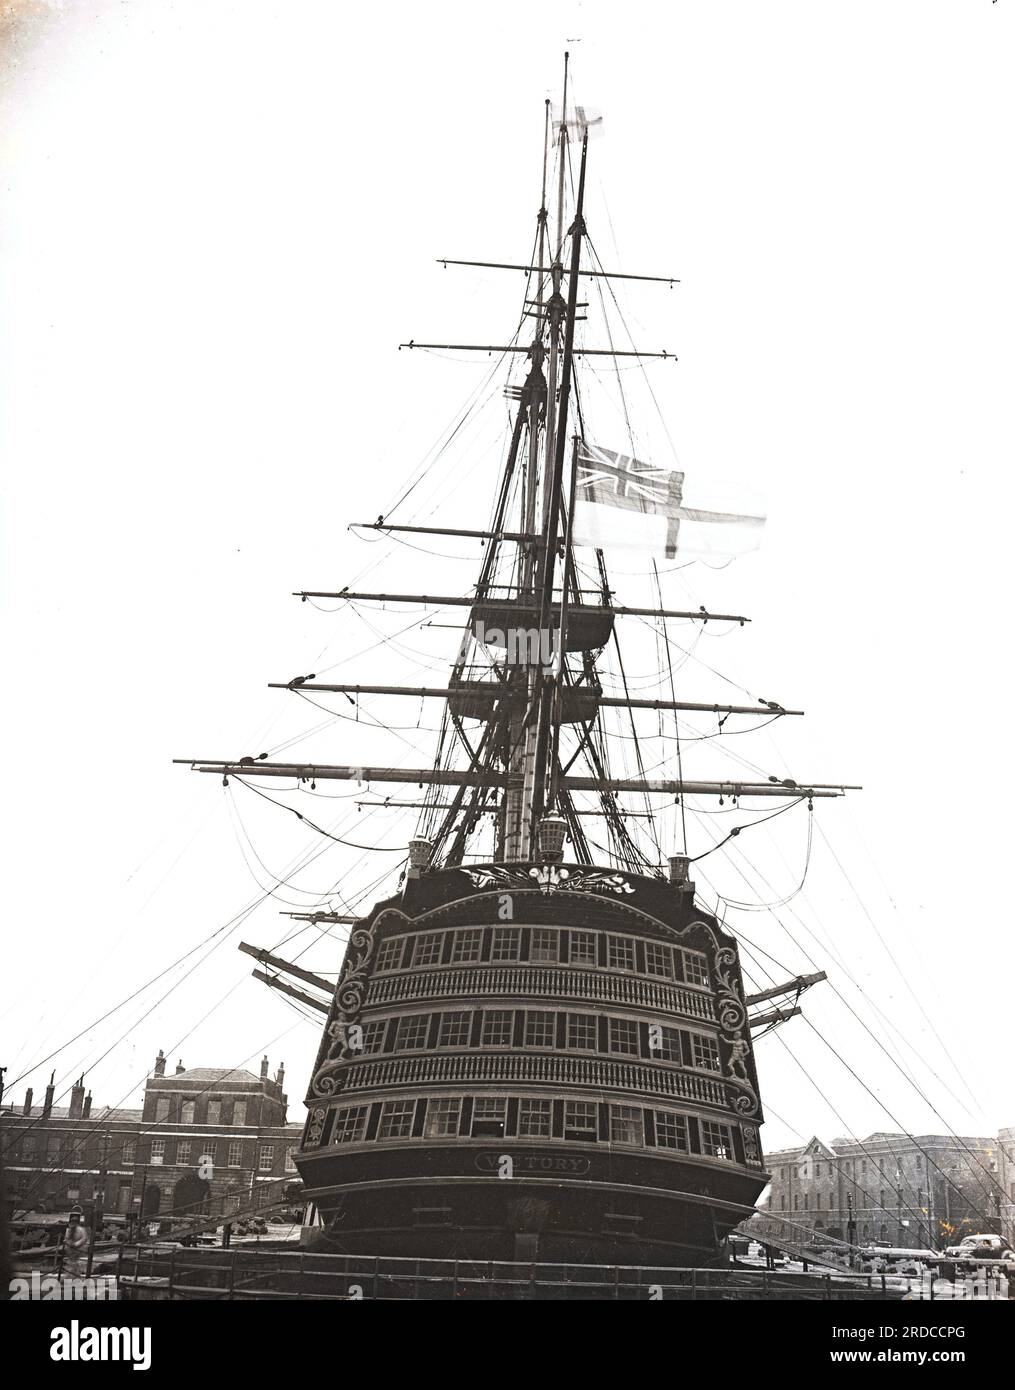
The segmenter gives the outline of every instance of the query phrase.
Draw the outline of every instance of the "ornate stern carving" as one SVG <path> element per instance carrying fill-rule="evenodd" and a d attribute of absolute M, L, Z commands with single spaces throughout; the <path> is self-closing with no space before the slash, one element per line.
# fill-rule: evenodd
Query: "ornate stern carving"
<path fill-rule="evenodd" d="M 743 1124 L 742 1129 L 745 1157 L 747 1163 L 754 1166 L 761 1166 L 761 1154 L 757 1128 L 752 1124 Z"/>
<path fill-rule="evenodd" d="M 759 1108 L 759 1098 L 747 1072 L 746 1060 L 750 1054 L 750 1047 L 744 1036 L 747 1020 L 747 1010 L 732 971 L 737 959 L 735 950 L 729 947 L 719 947 L 716 952 L 715 965 L 717 988 L 718 1017 L 723 1037 L 729 1047 L 727 1074 L 731 1105 L 740 1115 L 754 1116 Z"/>
<path fill-rule="evenodd" d="M 352 1054 L 348 1041 L 347 1029 L 358 1017 L 362 1009 L 368 984 L 375 942 L 375 922 L 366 928 L 359 928 L 352 933 L 342 973 L 337 984 L 332 1018 L 326 1028 L 326 1034 L 329 1040 L 324 1052 L 324 1058 L 314 1075 L 311 1085 L 311 1095 L 329 1097 L 342 1089 L 341 1070 Z"/>
<path fill-rule="evenodd" d="M 522 870 L 492 867 L 481 870 L 462 869 L 477 887 L 484 888 L 499 886 L 531 889 L 537 886 L 545 895 L 557 890 L 610 892 L 620 894 L 632 894 L 634 889 L 621 874 L 597 871 L 569 870 L 551 863 Z"/>
<path fill-rule="evenodd" d="M 326 1110 L 322 1107 L 315 1107 L 311 1114 L 307 1130 L 306 1147 L 315 1147 L 320 1144 L 323 1132 L 326 1115 Z"/>

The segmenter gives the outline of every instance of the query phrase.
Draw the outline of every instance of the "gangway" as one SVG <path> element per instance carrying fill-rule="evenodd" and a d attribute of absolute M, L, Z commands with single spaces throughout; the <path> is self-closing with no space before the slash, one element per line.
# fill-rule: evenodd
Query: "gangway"
<path fill-rule="evenodd" d="M 858 1263 L 865 1247 L 861 1247 L 770 1212 L 756 1212 L 732 1231 L 731 1236 L 745 1238 L 779 1250 L 792 1258 L 840 1272 L 851 1267 L 852 1262 Z"/>
<path fill-rule="evenodd" d="M 216 1230 L 219 1226 L 236 1224 L 259 1217 L 264 1217 L 295 1205 L 305 1205 L 300 1182 L 292 1178 L 281 1178 L 257 1184 L 251 1189 L 246 1187 L 233 1189 L 222 1194 L 205 1199 L 198 1210 L 193 1211 L 181 1220 L 178 1215 L 168 1214 L 160 1219 L 172 1221 L 171 1239 L 179 1240 Z M 159 1218 L 152 1217 L 151 1225 Z"/>

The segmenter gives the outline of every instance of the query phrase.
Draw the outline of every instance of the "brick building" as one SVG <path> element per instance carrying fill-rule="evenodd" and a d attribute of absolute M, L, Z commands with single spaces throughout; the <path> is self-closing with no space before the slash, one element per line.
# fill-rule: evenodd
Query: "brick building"
<path fill-rule="evenodd" d="M 106 1218 L 131 1215 L 168 1220 L 199 1212 L 207 1197 L 253 1191 L 259 1184 L 286 1177 L 300 1183 L 290 1155 L 299 1142 L 302 1125 L 287 1123 L 287 1098 L 283 1090 L 284 1068 L 269 1078 L 267 1057 L 262 1060 L 259 1076 L 241 1069 L 177 1067 L 167 1076 L 165 1057 L 161 1052 L 146 1083 L 141 1109 L 95 1109 L 81 1077 L 72 1089 L 67 1107 L 53 1105 L 53 1077 L 41 1106 L 34 1105 L 30 1089 L 21 1108 L 4 1106 L 0 1121 L 8 1213 L 66 1213 L 76 1203 L 89 1212 L 95 1204 Z"/>
<path fill-rule="evenodd" d="M 765 1207 L 774 1214 L 841 1239 L 849 1239 L 849 1220 L 855 1222 L 855 1242 L 885 1241 L 898 1247 L 939 1248 L 970 1233 L 998 1229 L 1000 1217 L 1000 1184 L 999 1141 L 991 1138 L 930 1135 L 913 1137 L 903 1134 L 878 1132 L 862 1140 L 839 1138 L 828 1144 L 815 1136 L 803 1147 L 768 1153 L 766 1161 L 773 1178 Z"/>

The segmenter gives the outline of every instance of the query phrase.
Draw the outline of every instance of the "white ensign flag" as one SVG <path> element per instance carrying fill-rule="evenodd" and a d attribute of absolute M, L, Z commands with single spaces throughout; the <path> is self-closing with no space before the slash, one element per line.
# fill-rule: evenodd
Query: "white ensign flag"
<path fill-rule="evenodd" d="M 572 539 L 575 544 L 600 548 L 639 549 L 671 559 L 678 554 L 725 559 L 758 548 L 765 517 L 755 505 L 749 513 L 742 510 L 746 502 L 741 495 L 735 508 L 712 487 L 700 496 L 688 487 L 684 473 L 650 466 L 635 459 L 594 445 L 581 444 L 577 459 L 576 500 Z"/>

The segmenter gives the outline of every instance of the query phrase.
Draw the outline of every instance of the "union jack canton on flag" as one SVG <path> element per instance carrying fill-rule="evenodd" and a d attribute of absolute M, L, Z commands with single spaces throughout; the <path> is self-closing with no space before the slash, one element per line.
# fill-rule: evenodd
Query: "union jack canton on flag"
<path fill-rule="evenodd" d="M 673 559 L 679 552 L 725 557 L 758 547 L 765 517 L 686 505 L 685 473 L 656 467 L 596 445 L 579 445 L 573 541 L 580 545 L 645 549 Z"/>

